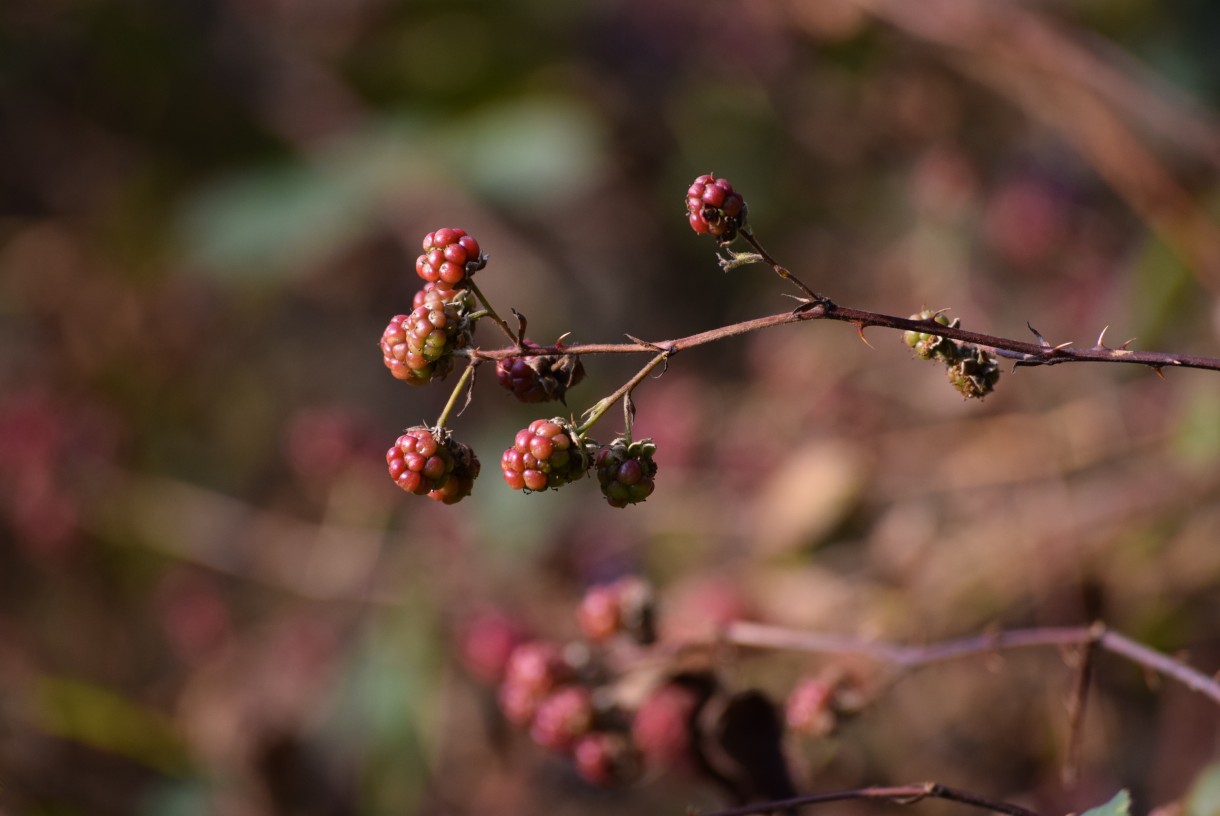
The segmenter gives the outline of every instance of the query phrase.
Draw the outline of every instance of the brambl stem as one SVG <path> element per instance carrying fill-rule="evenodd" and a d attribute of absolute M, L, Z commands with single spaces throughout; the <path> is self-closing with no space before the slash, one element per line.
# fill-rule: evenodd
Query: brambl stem
<path fill-rule="evenodd" d="M 577 434 L 586 433 L 615 403 L 624 398 L 658 366 L 667 360 L 670 355 L 670 351 L 663 351 L 657 355 L 628 381 L 611 395 L 601 400 L 586 412 L 586 421 L 576 429 Z"/>
<path fill-rule="evenodd" d="M 748 647 L 789 650 L 828 654 L 852 654 L 867 657 L 908 670 L 948 660 L 1021 648 L 1041 647 L 1092 646 L 1117 654 L 1136 664 L 1171 678 L 1220 704 L 1220 682 L 1174 658 L 1137 642 L 1099 623 L 1085 627 L 1052 627 L 1002 631 L 924 645 L 907 645 L 869 640 L 843 635 L 803 631 L 743 621 L 728 624 L 718 642 Z"/>
<path fill-rule="evenodd" d="M 498 360 L 523 356 L 570 354 L 574 355 L 655 353 L 658 348 L 674 353 L 703 345 L 765 329 L 813 320 L 832 320 L 850 323 L 861 329 L 874 326 L 899 331 L 911 330 L 948 338 L 991 349 L 1020 366 L 1035 366 L 1085 362 L 1138 364 L 1158 370 L 1175 367 L 1220 371 L 1220 359 L 1192 355 L 1132 350 L 1125 347 L 1109 348 L 1099 341 L 1090 348 L 1075 348 L 1064 345 L 1055 346 L 1006 338 L 943 325 L 932 320 L 919 320 L 842 306 L 824 299 L 804 302 L 794 310 L 741 322 L 684 337 L 664 341 L 528 347 L 524 349 L 515 346 L 494 350 L 471 349 L 454 352 L 476 359 Z"/>
<path fill-rule="evenodd" d="M 459 395 L 466 389 L 473 376 L 474 370 L 478 364 L 478 360 L 472 360 L 465 369 L 456 384 L 446 404 L 437 420 L 435 427 L 440 428 L 445 427 L 451 413 L 457 403 Z"/>
<path fill-rule="evenodd" d="M 743 237 L 766 263 L 782 278 L 789 280 L 801 290 L 807 297 L 816 302 L 826 301 L 825 297 L 816 293 L 812 290 L 786 268 L 777 261 L 767 252 L 749 229 L 744 227 L 739 230 L 739 234 Z"/>
<path fill-rule="evenodd" d="M 752 816 L 756 814 L 769 814 L 782 810 L 839 801 L 868 799 L 889 801 L 899 805 L 913 804 L 927 798 L 939 798 L 1010 816 L 1039 816 L 1036 812 L 1012 803 L 997 800 L 967 791 L 951 788 L 932 781 L 910 785 L 890 787 L 871 787 L 809 795 L 755 804 L 706 814 L 701 816 Z"/>
<path fill-rule="evenodd" d="M 467 278 L 466 285 L 475 295 L 483 305 L 486 316 L 490 317 L 501 329 L 508 338 L 511 343 L 518 346 L 518 338 L 494 309 L 472 278 Z"/>

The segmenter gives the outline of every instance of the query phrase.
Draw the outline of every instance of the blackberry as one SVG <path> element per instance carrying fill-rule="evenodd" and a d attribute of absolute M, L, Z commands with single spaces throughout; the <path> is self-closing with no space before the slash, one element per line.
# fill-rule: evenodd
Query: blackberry
<path fill-rule="evenodd" d="M 481 465 L 473 450 L 467 445 L 456 440 L 446 431 L 441 431 L 442 443 L 454 460 L 454 466 L 444 484 L 428 493 L 429 497 L 448 505 L 455 504 L 471 494 L 474 483 L 481 470 Z"/>
<path fill-rule="evenodd" d="M 431 429 L 423 426 L 416 426 L 406 430 L 387 452 L 386 459 L 390 476 L 404 491 L 417 495 L 425 495 L 432 491 L 444 487 L 457 464 L 448 448 L 439 441 Z"/>
<path fill-rule="evenodd" d="M 912 348 L 920 359 L 928 360 L 939 358 L 950 363 L 957 358 L 958 347 L 956 343 L 950 339 L 923 332 L 908 330 L 902 336 L 905 343 Z M 957 319 L 951 321 L 942 313 L 925 309 L 910 316 L 910 320 L 929 321 L 951 328 L 957 328 L 961 322 Z"/>
<path fill-rule="evenodd" d="M 564 354 L 560 355 L 530 355 L 505 359 L 498 362 L 496 368 L 497 381 L 521 402 L 536 403 L 558 400 L 564 402 L 567 389 L 579 383 L 585 377 L 585 370 L 578 356 Z M 541 348 L 536 344 L 526 339 L 523 344 L 527 348 Z"/>
<path fill-rule="evenodd" d="M 568 752 L 577 740 L 591 730 L 594 719 L 594 713 L 591 695 L 586 688 L 576 685 L 565 685 L 540 701 L 535 710 L 530 729 L 530 736 L 538 744 L 553 751 Z"/>
<path fill-rule="evenodd" d="M 617 732 L 595 731 L 582 736 L 571 749 L 578 774 L 589 783 L 602 787 L 609 787 L 633 781 L 641 774 L 641 764 L 639 754 L 626 736 Z"/>
<path fill-rule="evenodd" d="M 586 639 L 592 642 L 605 641 L 621 633 L 642 645 L 652 644 L 656 639 L 655 614 L 655 595 L 648 581 L 632 576 L 627 576 L 611 583 L 591 587 L 585 594 L 577 611 L 578 622 L 582 633 Z"/>
<path fill-rule="evenodd" d="M 501 459 L 501 468 L 506 483 L 515 490 L 539 491 L 564 485 L 581 477 L 587 469 L 588 459 L 582 440 L 575 435 L 569 423 L 561 418 L 539 419 L 517 433 L 513 445 L 504 452 Z"/>
<path fill-rule="evenodd" d="M 722 244 L 732 241 L 746 221 L 747 208 L 742 196 L 734 191 L 732 186 L 726 179 L 717 179 L 710 173 L 697 178 L 687 190 L 686 205 L 690 226 L 696 233 L 713 235 Z"/>
<path fill-rule="evenodd" d="M 993 391 L 1000 374 L 999 366 L 994 356 L 989 352 L 978 347 L 970 346 L 959 351 L 959 359 L 948 366 L 947 373 L 950 383 L 966 398 L 980 399 Z"/>
<path fill-rule="evenodd" d="M 481 253 L 478 242 L 463 230 L 454 228 L 443 228 L 430 233 L 423 239 L 422 246 L 424 253 L 416 259 L 416 272 L 425 281 L 450 288 L 460 288 L 468 276 L 484 266 L 487 259 Z"/>
<path fill-rule="evenodd" d="M 603 494 L 610 505 L 618 508 L 645 501 L 655 488 L 653 478 L 658 470 L 653 458 L 656 447 L 650 438 L 631 443 L 625 438 L 619 438 L 610 444 L 599 449 L 594 456 L 594 465 Z"/>
<path fill-rule="evenodd" d="M 470 323 L 466 316 L 470 305 L 470 298 L 465 292 L 452 294 L 441 288 L 425 289 L 420 304 L 408 315 L 396 315 L 387 326 L 380 341 L 384 362 L 395 378 L 414 385 L 423 385 L 435 379 L 443 379 L 452 368 L 451 352 L 469 345 L 471 337 Z"/>

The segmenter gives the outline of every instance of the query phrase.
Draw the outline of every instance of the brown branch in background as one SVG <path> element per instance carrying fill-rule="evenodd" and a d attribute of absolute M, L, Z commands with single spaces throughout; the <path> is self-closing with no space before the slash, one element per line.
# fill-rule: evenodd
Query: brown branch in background
<path fill-rule="evenodd" d="M 1079 761 L 1083 739 L 1083 725 L 1096 649 L 1096 641 L 1092 640 L 1078 650 L 1075 680 L 1072 695 L 1068 704 L 1068 718 L 1069 732 L 1064 764 L 1061 773 L 1063 784 L 1068 787 L 1074 784 L 1078 776 Z"/>
<path fill-rule="evenodd" d="M 1175 367 L 1220 371 L 1220 359 L 1193 355 L 1132 350 L 1126 347 L 1110 348 L 1098 343 L 1089 348 L 1074 348 L 1067 344 L 1055 346 L 1001 337 L 940 324 L 930 320 L 917 320 L 838 305 L 826 300 L 804 302 L 795 310 L 742 322 L 667 341 L 554 346 L 508 347 L 492 350 L 473 349 L 454 352 L 477 359 L 499 360 L 522 356 L 567 354 L 572 355 L 635 353 L 677 352 L 762 329 L 819 319 L 847 322 L 861 328 L 874 326 L 901 331 L 916 331 L 948 338 L 995 350 L 1023 367 L 1085 362 L 1139 364 L 1158 370 Z"/>
<path fill-rule="evenodd" d="M 808 795 L 713 812 L 701 816 L 749 816 L 812 805 L 849 800 L 883 800 L 902 805 L 913 804 L 927 798 L 937 798 L 960 803 L 1010 816 L 1039 816 L 1036 812 L 1012 803 L 992 799 L 970 792 L 952 788 L 933 782 L 927 782 L 902 786 L 888 787 L 872 787 Z"/>
<path fill-rule="evenodd" d="M 1220 704 L 1220 682 L 1172 657 L 1137 642 L 1098 623 L 1089 627 L 1054 627 L 1001 631 L 920 646 L 905 645 L 832 634 L 809 632 L 750 622 L 738 621 L 729 624 L 720 636 L 720 641 L 746 647 L 780 649 L 817 653 L 854 654 L 891 664 L 901 669 L 910 670 L 948 660 L 1021 648 L 1078 646 L 1083 647 L 1094 646 L 1121 656 L 1141 666 L 1166 676 Z"/>

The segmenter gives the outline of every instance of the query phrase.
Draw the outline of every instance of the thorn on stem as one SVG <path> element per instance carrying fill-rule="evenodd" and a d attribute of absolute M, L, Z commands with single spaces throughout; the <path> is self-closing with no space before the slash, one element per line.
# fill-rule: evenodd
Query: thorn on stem
<path fill-rule="evenodd" d="M 1034 334 L 1040 345 L 1046 347 L 1050 346 L 1049 342 L 1045 339 L 1041 333 L 1028 322 L 1027 323 L 1027 328 Z"/>
<path fill-rule="evenodd" d="M 1152 366 L 1155 374 L 1163 381 L 1167 381 L 1162 371 L 1163 366 L 1159 365 L 1154 365 L 1156 366 Z"/>
<path fill-rule="evenodd" d="M 864 334 L 865 323 L 860 322 L 853 323 L 857 329 L 859 339 L 867 346 L 871 349 L 876 350 L 867 339 Z"/>
<path fill-rule="evenodd" d="M 1099 335 L 1096 343 L 1095 348 L 1102 349 L 1108 349 L 1104 343 L 1104 339 L 1105 335 L 1108 330 L 1109 326 L 1104 327 Z"/>

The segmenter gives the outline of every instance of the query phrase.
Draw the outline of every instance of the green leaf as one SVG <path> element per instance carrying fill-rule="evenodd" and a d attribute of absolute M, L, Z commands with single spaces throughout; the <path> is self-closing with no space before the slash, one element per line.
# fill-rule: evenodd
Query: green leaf
<path fill-rule="evenodd" d="M 1103 805 L 1090 809 L 1080 816 L 1130 816 L 1131 802 L 1129 792 L 1124 789 L 1118 792 L 1110 801 Z"/>
<path fill-rule="evenodd" d="M 1220 816 L 1220 762 L 1207 767 L 1200 773 L 1185 800 L 1185 816 Z"/>

